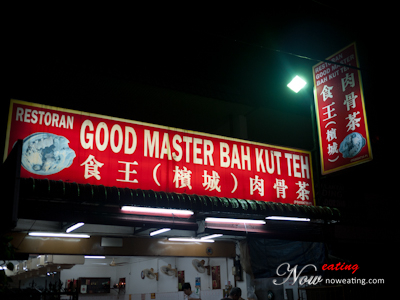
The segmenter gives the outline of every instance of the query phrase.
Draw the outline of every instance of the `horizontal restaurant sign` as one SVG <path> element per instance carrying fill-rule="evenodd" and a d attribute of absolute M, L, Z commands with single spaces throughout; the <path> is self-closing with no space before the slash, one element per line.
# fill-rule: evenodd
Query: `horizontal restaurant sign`
<path fill-rule="evenodd" d="M 347 66 L 359 67 L 357 58 L 356 47 L 354 43 L 326 59 L 333 62 L 321 62 L 313 67 L 315 99 L 317 114 L 320 144 L 322 174 L 329 173 L 372 160 L 372 155 L 368 130 L 361 77 L 360 71 Z"/>
<path fill-rule="evenodd" d="M 274 146 L 144 123 L 20 101 L 11 99 L 5 154 L 5 158 L 17 140 L 22 139 L 23 144 L 21 176 L 87 184 L 122 187 L 138 189 L 203 195 L 309 205 L 314 205 L 314 193 L 310 152 Z"/>

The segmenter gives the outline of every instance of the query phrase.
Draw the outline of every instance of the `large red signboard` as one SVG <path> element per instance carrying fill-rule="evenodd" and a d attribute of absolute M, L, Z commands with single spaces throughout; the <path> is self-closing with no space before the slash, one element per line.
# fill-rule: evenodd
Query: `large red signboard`
<path fill-rule="evenodd" d="M 290 149 L 172 128 L 36 104 L 11 99 L 5 156 L 9 153 L 18 139 L 24 140 L 23 147 L 21 176 L 87 184 L 122 187 L 138 189 L 203 195 L 309 205 L 314 205 L 314 192 L 310 152 Z"/>
<path fill-rule="evenodd" d="M 330 173 L 358 164 L 372 160 L 372 155 L 368 130 L 360 71 L 355 68 L 346 67 L 349 66 L 358 67 L 356 48 L 354 43 L 326 59 L 336 63 L 321 62 L 313 67 L 315 103 L 317 112 L 318 128 L 319 132 L 322 174 Z"/>

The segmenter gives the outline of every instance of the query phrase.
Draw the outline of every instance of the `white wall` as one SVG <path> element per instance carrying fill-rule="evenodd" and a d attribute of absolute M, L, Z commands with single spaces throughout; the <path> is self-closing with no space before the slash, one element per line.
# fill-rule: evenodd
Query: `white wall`
<path fill-rule="evenodd" d="M 161 267 L 170 264 L 172 268 L 176 268 L 180 271 L 185 270 L 185 282 L 190 282 L 193 291 L 195 287 L 195 278 L 200 276 L 201 284 L 201 290 L 212 290 L 212 276 L 206 273 L 200 273 L 193 267 L 192 262 L 195 257 L 167 257 L 151 258 L 132 258 L 130 265 L 130 273 L 129 278 L 126 276 L 127 293 L 131 294 L 154 293 L 163 293 L 176 292 L 178 289 L 178 278 L 174 276 L 167 276 L 160 271 Z M 231 271 L 232 269 L 233 263 L 232 259 L 220 258 L 205 258 L 205 265 L 216 266 L 220 266 L 221 280 L 221 287 L 224 288 L 226 281 L 231 281 L 231 284 L 234 284 L 234 279 Z M 152 268 L 159 273 L 159 280 L 146 278 L 141 280 L 141 274 L 142 270 L 151 268 Z M 204 258 L 196 258 L 201 260 Z"/>
<path fill-rule="evenodd" d="M 77 279 L 80 277 L 111 277 L 111 283 L 110 281 L 111 286 L 117 282 L 116 273 L 116 267 L 112 267 L 104 265 L 76 265 L 70 269 L 66 269 L 61 271 L 60 279 L 64 285 L 67 279 Z"/>
<path fill-rule="evenodd" d="M 111 286 L 119 281 L 119 278 L 126 277 L 126 291 L 125 296 L 119 295 L 119 299 L 129 300 L 129 294 L 131 294 L 131 300 L 141 300 L 142 294 L 145 294 L 145 300 L 150 299 L 150 293 L 156 293 L 156 300 L 162 299 L 169 300 L 183 300 L 183 292 L 178 292 L 178 278 L 174 276 L 167 276 L 161 272 L 161 267 L 170 264 L 172 268 L 185 271 L 185 282 L 190 282 L 193 290 L 195 289 L 195 278 L 200 276 L 201 284 L 201 295 L 202 299 L 219 300 L 223 297 L 221 290 L 212 290 L 212 275 L 207 275 L 207 271 L 199 274 L 192 264 L 193 259 L 206 260 L 205 265 L 216 266 L 220 266 L 221 284 L 221 288 L 223 289 L 228 280 L 234 287 L 234 279 L 232 272 L 233 260 L 229 258 L 171 257 L 124 257 L 117 260 L 126 262 L 124 266 L 109 267 L 109 260 L 98 260 L 98 263 L 104 264 L 93 264 L 92 260 L 84 265 L 77 265 L 70 269 L 61 271 L 61 280 L 64 284 L 67 279 L 76 279 L 80 277 L 111 277 Z M 159 280 L 146 278 L 141 280 L 141 274 L 142 270 L 152 268 L 159 273 Z M 242 288 L 243 298 L 246 298 L 245 282 L 238 282 L 238 286 Z M 94 295 L 83 295 L 84 300 L 95 299 Z M 112 291 L 107 299 L 112 299 L 113 295 L 116 295 L 116 291 Z"/>

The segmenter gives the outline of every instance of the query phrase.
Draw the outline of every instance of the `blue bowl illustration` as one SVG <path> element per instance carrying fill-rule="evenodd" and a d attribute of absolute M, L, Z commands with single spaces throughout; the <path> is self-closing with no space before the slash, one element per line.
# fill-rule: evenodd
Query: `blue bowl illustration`
<path fill-rule="evenodd" d="M 357 132 L 353 132 L 353 133 L 348 134 L 343 140 L 340 145 L 339 150 L 343 157 L 346 158 L 351 158 L 357 155 L 365 145 L 366 144 L 366 140 L 361 134 Z"/>
<path fill-rule="evenodd" d="M 59 136 L 54 134 L 43 132 L 38 132 L 26 137 L 23 141 L 21 163 L 26 170 L 37 175 L 49 175 L 57 173 L 70 166 L 76 156 L 75 151 L 69 147 L 69 140 L 63 136 Z"/>

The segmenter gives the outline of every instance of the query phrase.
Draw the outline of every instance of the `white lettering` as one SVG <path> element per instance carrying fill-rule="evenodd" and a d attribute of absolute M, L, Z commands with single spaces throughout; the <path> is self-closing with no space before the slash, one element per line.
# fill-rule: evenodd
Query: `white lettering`
<path fill-rule="evenodd" d="M 224 142 L 220 142 L 220 163 L 221 167 L 225 167 L 236 168 L 240 170 L 245 169 L 247 163 L 247 170 L 251 170 L 251 162 L 250 147 L 241 145 L 240 148 L 240 154 L 239 152 L 239 148 L 237 144 L 232 144 L 232 154 L 230 157 L 230 148 L 228 144 Z M 258 155 L 258 159 L 260 159 L 260 156 Z M 262 160 L 262 154 L 261 158 Z M 259 165 L 258 168 L 259 170 Z"/>
<path fill-rule="evenodd" d="M 24 121 L 24 122 L 29 123 L 30 123 L 30 115 L 31 109 L 26 108 L 25 110 Z"/>
<path fill-rule="evenodd" d="M 257 148 L 255 148 L 256 158 L 256 168 L 257 172 L 263 171 L 261 172 L 265 173 L 266 172 L 263 160 L 263 155 L 264 151 Z"/>
<path fill-rule="evenodd" d="M 58 127 L 59 115 L 55 113 L 53 113 L 52 116 L 52 126 L 54 127 Z"/>
<path fill-rule="evenodd" d="M 310 278 L 307 276 L 300 276 L 307 267 L 313 267 L 314 271 L 318 271 L 316 266 L 312 264 L 308 264 L 303 267 L 299 272 L 297 275 L 297 266 L 299 265 L 296 265 L 292 268 L 290 268 L 290 264 L 288 263 L 282 263 L 282 264 L 278 266 L 276 270 L 276 274 L 279 276 L 285 276 L 287 272 L 289 272 L 285 280 L 284 280 L 280 283 L 279 284 L 277 279 L 273 279 L 273 284 L 277 285 L 281 285 L 288 281 L 288 280 L 292 275 L 294 281 L 292 284 L 296 283 L 297 280 L 299 280 L 299 284 L 302 285 L 306 283 L 310 285 L 316 285 L 322 282 L 323 281 L 322 276 L 311 276 Z M 287 265 L 286 272 L 285 270 L 283 274 L 279 272 L 280 268 L 285 265 Z"/>
<path fill-rule="evenodd" d="M 175 134 L 173 138 L 173 146 L 174 150 L 176 150 L 178 154 L 177 155 L 174 151 L 172 154 L 173 159 L 176 161 L 180 161 L 182 159 L 183 153 L 182 148 L 177 142 L 181 143 L 182 142 L 182 138 L 177 134 Z"/>
<path fill-rule="evenodd" d="M 282 156 L 281 152 L 277 151 L 274 151 L 274 156 L 276 157 L 277 167 L 277 174 L 280 175 L 281 175 L 280 160 L 281 156 Z"/>
<path fill-rule="evenodd" d="M 226 168 L 230 166 L 229 149 L 229 148 L 228 144 L 224 142 L 220 142 L 220 166 Z"/>
<path fill-rule="evenodd" d="M 190 144 L 191 144 L 193 139 L 190 137 L 184 136 L 183 138 L 183 142 L 186 143 L 186 162 L 189 163 L 190 161 Z"/>
<path fill-rule="evenodd" d="M 301 178 L 301 173 L 297 170 L 300 168 L 300 164 L 297 162 L 300 160 L 300 156 L 296 154 L 285 153 L 285 158 L 287 159 L 288 175 L 288 176 L 292 176 L 292 169 L 291 165 L 293 161 L 293 176 L 296 177 Z"/>
<path fill-rule="evenodd" d="M 46 126 L 50 126 L 52 119 L 51 113 L 50 112 L 46 112 L 48 113 L 45 113 L 44 120 L 44 122 Z"/>
<path fill-rule="evenodd" d="M 325 69 L 325 70 L 321 72 L 316 75 L 316 79 L 318 79 L 324 76 L 325 76 L 330 73 L 331 69 L 330 71 L 330 68 L 329 68 Z"/>
<path fill-rule="evenodd" d="M 117 124 L 116 124 L 111 128 L 110 137 L 110 144 L 111 148 L 114 153 L 120 153 L 118 152 L 122 149 L 123 141 L 123 135 L 121 127 Z M 115 141 L 115 135 L 116 131 L 118 135 L 118 143 L 116 146 Z"/>
<path fill-rule="evenodd" d="M 43 124 L 43 118 L 44 120 L 44 125 L 47 126 L 57 127 L 69 129 L 73 129 L 73 125 L 74 117 L 72 116 L 67 116 L 63 114 L 53 113 L 27 108 L 17 107 L 16 112 L 16 121 L 35 124 L 39 122 L 39 126 Z M 39 118 L 38 116 L 39 113 Z"/>
<path fill-rule="evenodd" d="M 168 160 L 181 161 L 185 154 L 185 161 L 188 163 L 209 165 L 213 166 L 214 164 L 213 156 L 214 148 L 212 141 L 199 138 L 195 138 L 187 136 L 183 136 L 176 134 L 173 136 L 171 141 L 169 137 L 169 133 L 165 132 L 163 135 L 163 139 L 161 145 L 161 149 L 159 148 L 160 144 L 160 134 L 157 130 L 152 133 L 150 130 L 144 130 L 144 156 L 154 157 L 156 158 L 163 159 L 167 158 Z M 181 145 L 185 142 L 185 146 Z M 172 149 L 170 148 L 172 143 Z"/>
<path fill-rule="evenodd" d="M 22 118 L 24 113 L 24 109 L 20 107 L 17 107 L 16 114 L 16 121 L 21 121 L 22 123 L 23 119 Z"/>
<path fill-rule="evenodd" d="M 207 165 L 209 160 L 209 164 L 212 166 L 214 166 L 213 157 L 214 147 L 212 141 L 208 140 L 204 140 L 204 165 Z"/>
<path fill-rule="evenodd" d="M 202 164 L 203 162 L 203 160 L 197 156 L 199 155 L 200 153 L 201 155 L 201 148 L 197 148 L 199 147 L 197 146 L 202 144 L 202 139 L 196 138 L 194 138 L 193 141 L 193 163 L 196 164 Z"/>
<path fill-rule="evenodd" d="M 170 146 L 169 140 L 169 136 L 168 133 L 164 133 L 163 140 L 161 148 L 160 159 L 163 159 L 165 154 L 167 155 L 168 159 L 168 160 L 172 160 L 172 156 Z"/>
<path fill-rule="evenodd" d="M 60 121 L 59 124 L 60 129 L 61 127 L 64 128 L 66 127 L 65 116 L 66 115 L 61 115 Z"/>
<path fill-rule="evenodd" d="M 95 140 L 96 146 L 99 151 L 104 151 L 107 147 L 109 140 L 109 133 L 107 125 L 105 122 L 100 122 L 96 129 L 95 136 Z M 101 136 L 101 132 L 102 128 L 104 132 L 103 138 L 103 142 L 102 144 L 100 140 Z"/>
<path fill-rule="evenodd" d="M 37 110 L 33 110 L 32 113 L 31 123 L 36 124 L 38 120 L 37 114 Z"/>
<path fill-rule="evenodd" d="M 39 111 L 40 118 L 39 121 L 40 126 L 42 124 L 43 116 L 45 112 L 43 111 Z"/>
<path fill-rule="evenodd" d="M 236 165 L 239 170 L 241 169 L 240 159 L 239 157 L 238 148 L 236 144 L 233 144 L 232 153 L 231 167 L 230 165 L 231 169 L 232 168 Z"/>
<path fill-rule="evenodd" d="M 270 174 L 273 174 L 275 171 L 275 159 L 276 157 L 277 174 L 279 175 L 281 174 L 280 163 L 280 157 L 282 156 L 281 152 L 272 150 L 270 151 L 266 149 L 264 150 L 262 148 L 260 151 L 257 147 L 256 150 L 256 164 L 257 172 L 261 172 L 265 173 L 266 171 Z M 264 151 L 265 151 L 265 164 L 264 162 L 263 155 Z"/>
<path fill-rule="evenodd" d="M 72 116 L 67 116 L 67 124 L 66 128 L 69 129 L 67 128 L 73 129 L 73 125 L 74 117 Z"/>
<path fill-rule="evenodd" d="M 306 155 L 305 157 L 301 156 L 301 166 L 302 178 L 306 178 L 305 177 L 308 179 L 310 178 L 310 174 L 309 165 L 308 157 Z"/>
<path fill-rule="evenodd" d="M 127 154 L 132 154 L 135 152 L 137 145 L 137 136 L 135 131 L 134 128 L 127 126 L 125 128 L 125 138 L 124 153 Z M 132 143 L 131 147 L 129 147 L 130 143 L 129 144 L 129 139 L 130 135 L 132 138 Z"/>
<path fill-rule="evenodd" d="M 148 151 L 151 158 L 155 153 L 155 158 L 159 158 L 159 132 L 154 130 L 153 137 L 152 139 L 151 136 L 150 130 L 145 129 L 144 132 L 144 156 L 148 157 Z"/>
<path fill-rule="evenodd" d="M 245 154 L 244 147 L 242 144 L 241 149 L 241 154 L 242 164 L 242 168 L 245 169 L 245 165 L 247 162 L 247 170 L 251 170 L 250 153 L 250 147 L 248 146 L 246 146 L 246 152 Z"/>
<path fill-rule="evenodd" d="M 94 143 L 99 151 L 105 151 L 110 143 L 111 150 L 115 153 L 119 153 L 124 145 L 124 154 L 132 154 L 135 152 L 137 145 L 137 138 L 135 130 L 131 127 L 127 126 L 125 128 L 125 136 L 123 135 L 123 131 L 120 125 L 116 124 L 113 125 L 110 132 L 108 130 L 108 126 L 103 122 L 99 123 L 95 130 L 93 123 L 89 120 L 85 120 L 82 124 L 80 131 L 80 140 L 81 146 L 85 149 L 93 149 Z M 101 143 L 101 139 L 103 140 Z"/>
<path fill-rule="evenodd" d="M 285 153 L 285 158 L 287 159 L 288 175 L 288 176 L 292 176 L 291 168 L 291 164 L 292 154 L 288 153 Z"/>
<path fill-rule="evenodd" d="M 85 149 L 93 149 L 93 133 L 87 133 L 85 137 L 86 127 L 89 127 L 90 132 L 91 131 L 95 130 L 94 129 L 93 123 L 89 120 L 85 120 L 82 124 L 80 132 L 80 140 L 81 146 Z"/>
<path fill-rule="evenodd" d="M 270 155 L 268 155 L 269 150 L 265 150 L 266 165 L 267 171 L 269 174 L 273 174 L 275 169 L 274 156 L 274 151 L 271 150 Z"/>
<path fill-rule="evenodd" d="M 297 161 L 301 160 L 300 159 L 300 156 L 295 154 L 293 154 L 293 167 L 294 177 L 296 177 L 301 178 L 301 174 L 298 170 L 299 167 L 300 169 L 300 165 Z"/>

